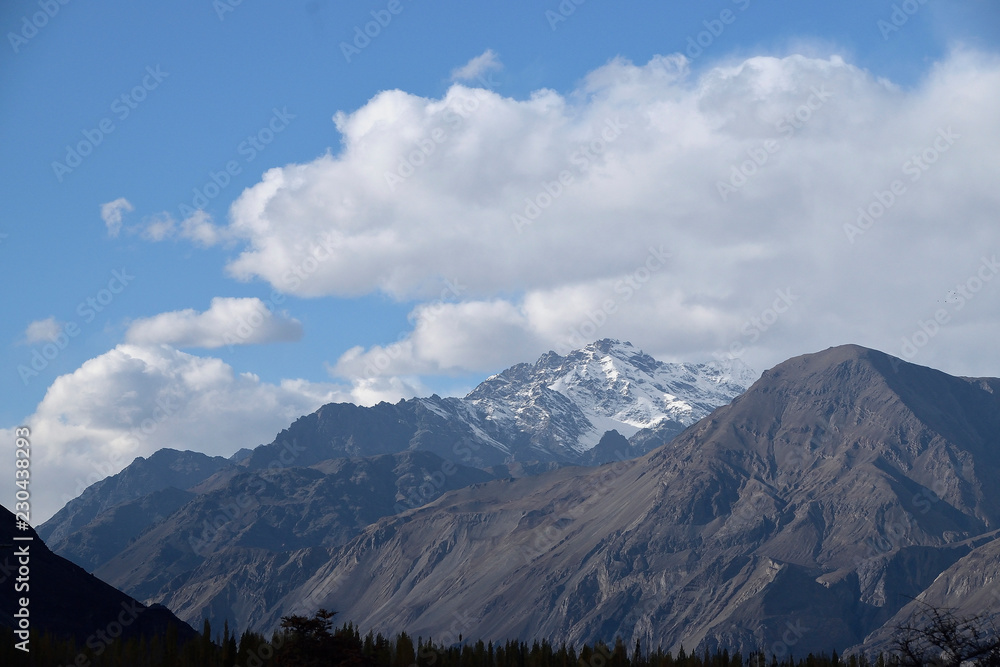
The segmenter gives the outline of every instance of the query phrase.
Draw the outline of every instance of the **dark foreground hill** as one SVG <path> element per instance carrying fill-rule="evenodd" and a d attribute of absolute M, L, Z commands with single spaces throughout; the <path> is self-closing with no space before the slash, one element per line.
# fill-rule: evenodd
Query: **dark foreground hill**
<path fill-rule="evenodd" d="M 5 590 L 0 599 L 0 627 L 19 629 L 22 598 L 26 598 L 31 630 L 58 637 L 73 638 L 78 644 L 107 647 L 115 638 L 166 636 L 168 626 L 174 625 L 173 636 L 182 642 L 196 635 L 192 628 L 178 619 L 166 608 L 158 605 L 146 606 L 88 573 L 76 565 L 50 551 L 33 529 L 17 530 L 14 515 L 4 507 L 0 507 L 0 579 Z"/>

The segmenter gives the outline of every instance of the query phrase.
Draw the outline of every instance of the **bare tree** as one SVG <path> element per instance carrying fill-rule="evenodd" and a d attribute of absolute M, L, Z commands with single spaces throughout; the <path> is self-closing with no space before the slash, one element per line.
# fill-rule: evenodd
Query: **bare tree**
<path fill-rule="evenodd" d="M 962 617 L 956 615 L 952 609 L 938 608 L 922 603 L 926 610 L 925 614 L 912 614 L 905 624 L 897 626 L 898 635 L 894 642 L 894 652 L 900 657 L 900 664 L 906 667 L 918 667 L 933 666 L 940 667 L 993 666 L 1000 667 L 1000 635 L 992 619 L 981 615 Z"/>

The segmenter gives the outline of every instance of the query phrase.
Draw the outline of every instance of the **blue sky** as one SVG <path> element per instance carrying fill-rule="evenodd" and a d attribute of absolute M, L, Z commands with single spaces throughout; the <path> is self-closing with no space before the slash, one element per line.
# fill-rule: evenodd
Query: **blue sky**
<path fill-rule="evenodd" d="M 0 427 L 29 423 L 52 447 L 36 475 L 54 488 L 70 487 L 163 445 L 226 453 L 267 441 L 282 425 L 326 400 L 376 401 L 432 392 L 460 393 L 502 367 L 606 335 L 631 340 L 662 359 L 741 358 L 759 371 L 787 357 L 853 341 L 956 373 L 998 376 L 996 289 L 990 259 L 997 248 L 995 148 L 1000 9 L 986 0 L 834 3 L 696 2 L 333 3 L 320 0 L 281 4 L 203 0 L 164 6 L 129 3 L 8 2 L 0 14 L 6 44 L 0 49 L 3 215 L 0 246 L 6 278 Z M 898 180 L 902 190 L 868 228 L 855 228 L 862 215 Z M 926 151 L 935 164 L 906 168 L 906 159 Z M 308 254 L 324 244 L 337 249 L 313 266 Z M 978 273 L 982 288 L 960 293 Z M 66 150 L 83 145 L 78 165 Z M 249 317 L 259 322 L 232 338 Z"/>

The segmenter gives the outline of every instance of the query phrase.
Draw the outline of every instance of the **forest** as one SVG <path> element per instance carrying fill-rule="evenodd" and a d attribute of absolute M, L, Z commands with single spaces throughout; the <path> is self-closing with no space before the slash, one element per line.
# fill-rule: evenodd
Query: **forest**
<path fill-rule="evenodd" d="M 446 645 L 429 638 L 414 638 L 403 632 L 390 639 L 372 631 L 363 636 L 351 622 L 334 628 L 335 613 L 321 609 L 313 616 L 283 616 L 280 629 L 269 638 L 249 630 L 237 638 L 226 625 L 216 634 L 207 620 L 199 634 L 187 641 L 179 641 L 175 627 L 170 627 L 164 637 L 133 637 L 91 647 L 44 634 L 32 637 L 28 654 L 14 648 L 15 640 L 12 630 L 4 628 L 0 664 L 50 667 L 489 667 L 877 667 L 923 665 L 1000 665 L 1000 642 L 983 631 L 982 618 L 960 619 L 945 611 L 933 610 L 930 625 L 901 627 L 894 653 L 879 654 L 872 660 L 865 656 L 838 656 L 835 650 L 829 654 L 794 656 L 793 651 L 781 656 L 762 650 L 743 655 L 738 652 L 686 652 L 682 646 L 676 653 L 636 645 L 629 647 L 619 638 L 611 646 L 601 641 L 579 647 L 510 640 L 501 643 L 474 641 L 459 636 L 457 642 Z"/>

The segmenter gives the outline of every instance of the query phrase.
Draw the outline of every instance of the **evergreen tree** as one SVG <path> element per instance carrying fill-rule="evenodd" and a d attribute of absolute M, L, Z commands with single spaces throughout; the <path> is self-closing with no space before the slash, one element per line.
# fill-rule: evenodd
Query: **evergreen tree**
<path fill-rule="evenodd" d="M 415 655 L 413 643 L 409 636 L 405 632 L 401 632 L 396 641 L 394 659 L 391 667 L 411 667 L 415 662 Z"/>

